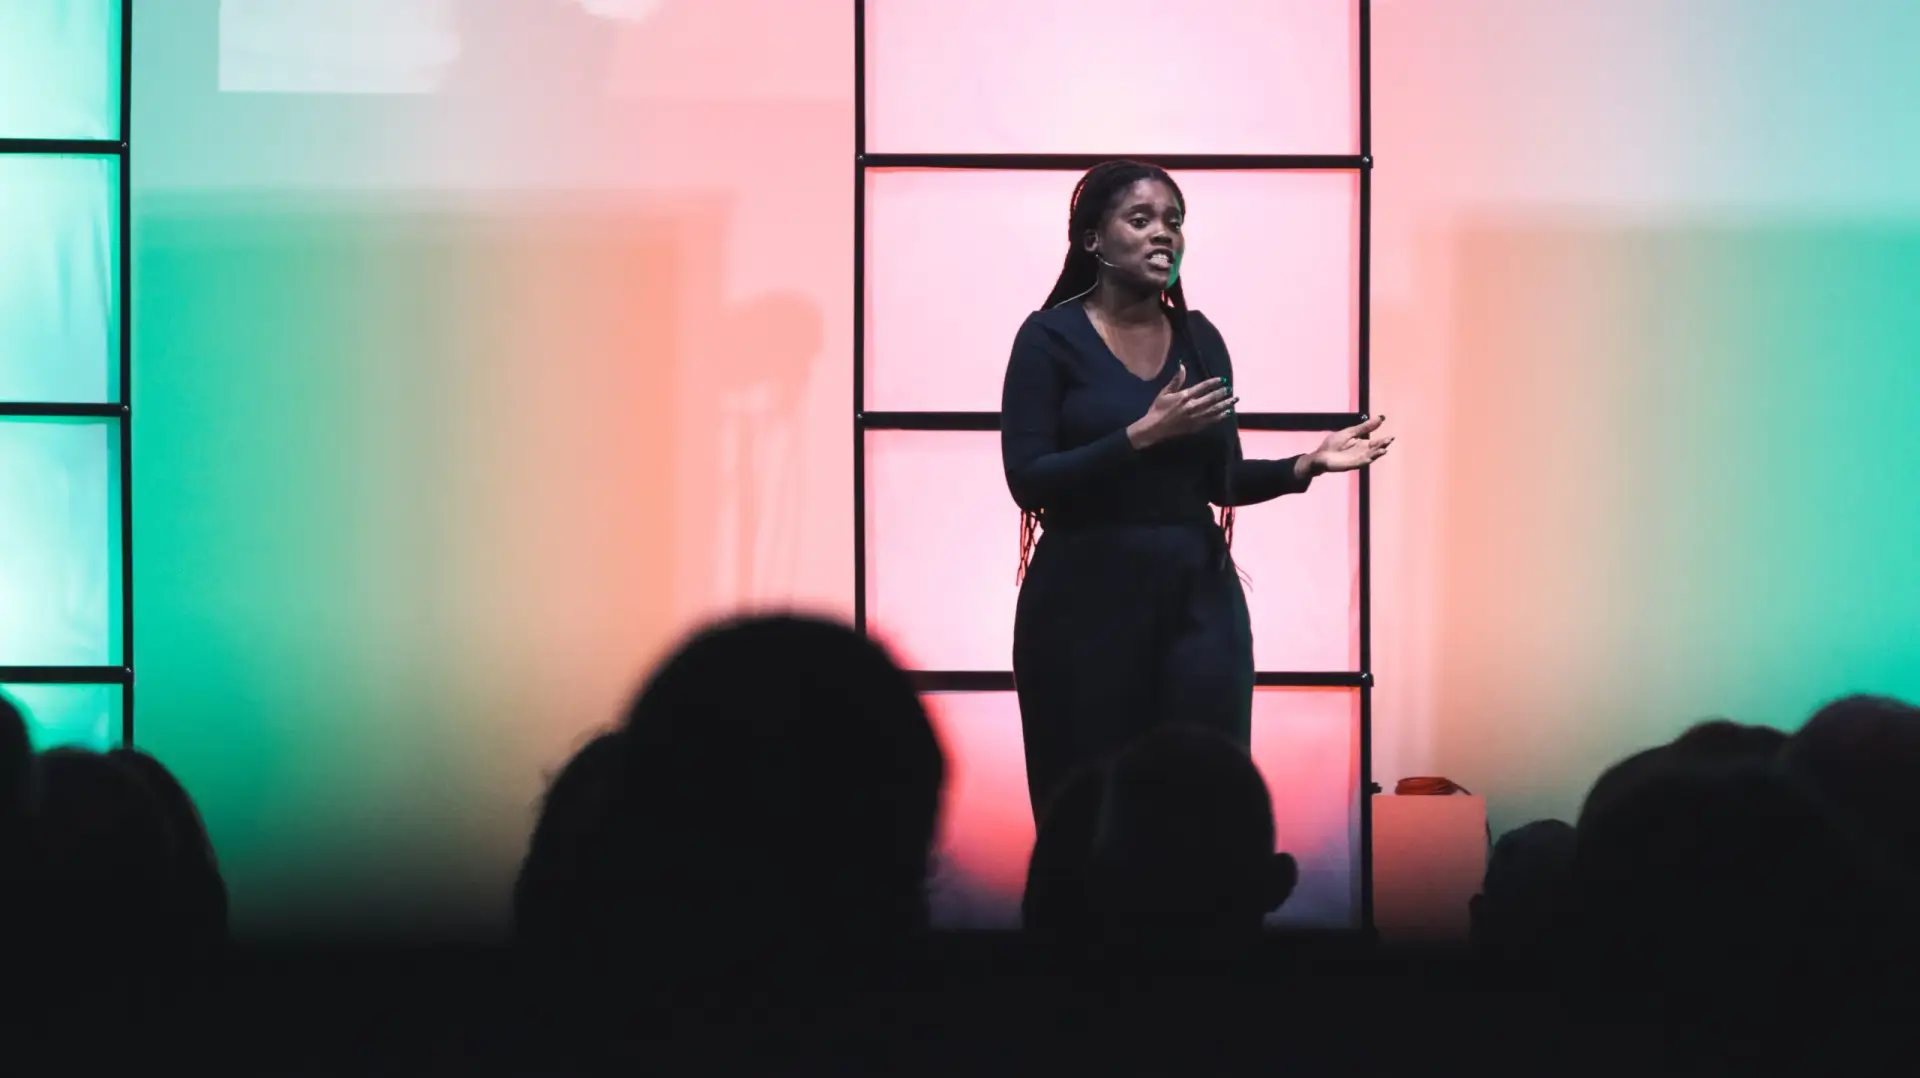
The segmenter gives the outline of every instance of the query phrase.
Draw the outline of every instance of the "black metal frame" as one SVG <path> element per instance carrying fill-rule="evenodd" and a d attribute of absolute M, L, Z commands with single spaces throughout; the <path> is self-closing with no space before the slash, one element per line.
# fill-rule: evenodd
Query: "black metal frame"
<path fill-rule="evenodd" d="M 121 661 L 119 665 L 83 666 L 0 666 L 0 683 L 31 684 L 118 684 L 122 689 L 121 740 L 131 746 L 134 736 L 132 469 L 132 389 L 131 156 L 130 152 L 133 18 L 132 0 L 122 0 L 120 15 L 119 139 L 115 140 L 0 138 L 0 155 L 38 155 L 115 156 L 118 160 L 118 298 L 119 302 L 118 401 L 110 403 L 0 402 L 0 418 L 98 418 L 119 422 L 121 601 Z"/>
<path fill-rule="evenodd" d="M 854 318 L 853 369 L 855 624 L 864 633 L 867 614 L 865 450 L 866 433 L 881 430 L 952 431 L 995 431 L 1000 417 L 994 412 L 870 412 L 865 409 L 866 180 L 869 169 L 918 169 L 1081 171 L 1116 156 L 1148 161 L 1173 171 L 1354 171 L 1359 187 L 1356 413 L 1240 413 L 1241 429 L 1273 431 L 1335 431 L 1366 420 L 1370 401 L 1370 245 L 1371 178 L 1370 3 L 1357 0 L 1359 153 L 1354 155 L 1077 154 L 984 154 L 868 153 L 866 149 L 866 52 L 865 3 L 855 0 Z M 1371 777 L 1372 707 L 1370 476 L 1363 468 L 1358 477 L 1359 669 L 1355 671 L 1257 672 L 1256 685 L 1263 687 L 1345 687 L 1359 691 L 1359 880 L 1361 933 L 1373 935 L 1371 796 L 1381 790 Z M 1014 689 L 1011 671 L 910 671 L 917 688 L 930 692 L 1008 692 Z"/>

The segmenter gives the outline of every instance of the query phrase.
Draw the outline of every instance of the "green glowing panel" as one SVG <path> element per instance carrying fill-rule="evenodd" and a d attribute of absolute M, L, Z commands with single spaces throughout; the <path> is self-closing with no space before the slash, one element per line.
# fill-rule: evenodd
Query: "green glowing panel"
<path fill-rule="evenodd" d="M 59 747 L 75 747 L 103 751 L 120 745 L 122 690 L 119 685 L 7 685 L 0 688 L 26 715 L 29 735 L 34 750 L 42 750 Z"/>
<path fill-rule="evenodd" d="M 114 421 L 21 419 L 0 419 L 0 665 L 99 665 L 120 663 L 120 572 L 118 424 Z"/>
<path fill-rule="evenodd" d="M 118 166 L 115 157 L 0 155 L 0 401 L 102 402 L 118 398 L 119 301 Z"/>
<path fill-rule="evenodd" d="M 121 0 L 0 0 L 0 138 L 119 138 Z"/>

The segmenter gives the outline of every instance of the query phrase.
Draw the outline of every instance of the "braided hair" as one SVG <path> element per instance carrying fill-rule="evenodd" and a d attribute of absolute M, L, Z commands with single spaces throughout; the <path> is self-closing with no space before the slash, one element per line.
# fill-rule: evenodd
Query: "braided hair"
<path fill-rule="evenodd" d="M 1099 228 L 1119 198 L 1139 180 L 1153 180 L 1163 183 L 1172 191 L 1184 218 L 1186 198 L 1167 171 L 1149 163 L 1129 160 L 1111 160 L 1095 166 L 1080 178 L 1073 191 L 1069 211 L 1069 246 L 1059 275 L 1042 308 L 1047 310 L 1092 292 L 1099 279 L 1098 257 L 1079 242 L 1084 235 Z M 1193 367 L 1194 384 L 1207 378 L 1205 360 L 1192 337 L 1182 283 L 1177 276 L 1162 293 L 1162 306 Z M 1022 513 L 1020 558 L 1015 583 L 1022 582 L 1039 535 L 1044 527 L 1044 508 Z M 1219 523 L 1230 548 L 1235 512 L 1230 504 L 1220 508 Z"/>

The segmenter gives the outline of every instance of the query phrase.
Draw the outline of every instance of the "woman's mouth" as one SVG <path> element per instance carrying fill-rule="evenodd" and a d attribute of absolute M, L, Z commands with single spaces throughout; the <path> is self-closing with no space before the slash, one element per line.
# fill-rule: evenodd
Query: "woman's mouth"
<path fill-rule="evenodd" d="M 1155 269 L 1171 271 L 1172 265 L 1172 255 L 1169 251 L 1159 250 L 1149 254 L 1145 261 L 1148 266 Z"/>

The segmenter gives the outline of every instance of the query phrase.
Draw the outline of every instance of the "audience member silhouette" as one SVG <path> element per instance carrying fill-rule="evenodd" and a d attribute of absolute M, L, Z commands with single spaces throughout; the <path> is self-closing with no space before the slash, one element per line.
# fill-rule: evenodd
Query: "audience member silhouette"
<path fill-rule="evenodd" d="M 1806 780 L 1855 827 L 1881 845 L 1911 873 L 1920 873 L 1920 708 L 1888 697 L 1856 695 L 1838 699 L 1818 710 L 1782 748 L 1782 762 L 1789 772 Z"/>
<path fill-rule="evenodd" d="M 534 944 L 564 939 L 568 931 L 570 876 L 579 872 L 586 859 L 602 855 L 593 845 L 598 829 L 605 827 L 624 756 L 618 732 L 604 732 L 592 738 L 556 773 L 544 798 L 513 892 L 513 915 L 516 935 L 523 943 Z"/>
<path fill-rule="evenodd" d="M 1493 847 L 1486 866 L 1481 892 L 1473 896 L 1469 905 L 1471 941 L 1476 955 L 1501 967 L 1527 969 L 1548 961 L 1552 930 L 1563 903 L 1576 838 L 1574 827 L 1555 818 L 1531 822 L 1504 834 Z"/>
<path fill-rule="evenodd" d="M 1245 750 L 1208 730 L 1175 726 L 1154 731 L 1121 751 L 1109 765 L 1093 843 L 1090 867 L 1091 899 L 1103 939 L 1113 955 L 1212 957 L 1240 954 L 1260 937 L 1266 916 L 1290 897 L 1299 872 L 1293 856 L 1276 852 L 1273 810 L 1265 781 Z"/>
<path fill-rule="evenodd" d="M 118 748 L 109 753 L 109 759 L 130 771 L 155 795 L 163 811 L 168 832 L 183 943 L 210 949 L 225 944 L 228 930 L 228 893 L 211 840 L 201 815 L 190 794 L 171 771 L 149 753 L 131 748 Z"/>
<path fill-rule="evenodd" d="M 1045 811 L 1038 814 L 1040 821 L 1029 863 L 1022 899 L 1022 927 L 1043 948 L 1081 954 L 1095 938 L 1089 876 L 1093 848 L 1106 793 L 1104 765 L 1082 767 L 1060 784 Z"/>
<path fill-rule="evenodd" d="M 1565 968 L 1595 1005 L 1628 1005 L 1636 1015 L 1674 1023 L 1726 1045 L 1750 1043 L 1772 1052 L 1809 1047 L 1776 1039 L 1797 1024 L 1806 986 L 1818 984 L 1829 1002 L 1842 991 L 1887 982 L 1911 953 L 1901 911 L 1906 895 L 1888 865 L 1770 761 L 1713 759 L 1669 751 L 1601 802 L 1591 798 L 1579 824 L 1569 878 L 1567 916 L 1561 926 Z"/>
<path fill-rule="evenodd" d="M 37 937 L 63 949 L 112 951 L 122 954 L 166 949 L 178 941 L 181 926 L 174 888 L 175 866 L 165 806 L 138 775 L 106 755 L 74 748 L 55 748 L 35 757 L 30 812 L 27 898 Z"/>
<path fill-rule="evenodd" d="M 1726 719 L 1712 719 L 1695 724 L 1670 743 L 1668 747 L 1675 754 L 1706 762 L 1764 762 L 1772 760 L 1788 740 L 1788 734 L 1770 727 L 1737 723 Z"/>
<path fill-rule="evenodd" d="M 554 775 L 511 895 L 515 935 L 529 953 L 591 961 L 597 974 L 575 982 L 598 994 L 607 978 L 678 993 L 700 981 L 732 992 L 744 973 L 790 969 L 808 986 L 874 959 L 910 954 L 928 926 L 926 884 L 948 763 L 914 686 L 883 649 L 845 625 L 806 616 L 728 619 L 693 635 L 646 679 L 616 729 L 596 734 Z M 1833 1041 L 1832 1026 L 1802 1019 L 1804 994 L 1863 1013 L 1915 958 L 1915 877 L 1920 868 L 1920 709 L 1891 698 L 1852 695 L 1823 707 L 1796 734 L 1714 718 L 1615 764 L 1593 782 L 1574 825 L 1541 819 L 1500 837 L 1470 909 L 1474 950 L 1489 968 L 1530 978 L 1555 971 L 1593 1011 L 1655 1018 L 1755 1061 L 1776 1063 Z M 1274 811 L 1265 781 L 1244 749 L 1202 728 L 1162 728 L 1070 777 L 1041 816 L 1021 906 L 1027 937 L 1053 953 L 1126 959 L 1244 957 L 1298 882 L 1298 864 L 1276 848 Z M 23 968 L 87 980 L 208 949 L 227 935 L 227 891 L 203 820 L 183 784 L 155 758 L 137 750 L 32 752 L 24 711 L 0 693 L 0 926 L 60 959 Z M 641 1007 L 622 1016 L 622 1030 L 670 1031 L 679 1012 Z M 740 1040 L 728 1050 L 755 1060 L 775 1042 Z M 692 1045 L 709 1062 L 716 1044 Z M 789 1032 L 815 1020 L 787 1018 Z"/>
<path fill-rule="evenodd" d="M 829 960 L 841 967 L 895 952 L 928 927 L 926 881 L 945 774 L 944 755 L 912 683 L 880 647 L 847 626 L 808 617 L 774 616 L 728 620 L 691 637 L 652 674 L 626 715 L 611 794 L 600 820 L 581 827 L 579 843 L 536 866 L 552 891 L 540 900 L 531 879 L 523 901 L 557 930 L 544 941 L 553 948 L 642 952 L 654 970 L 722 976 L 736 969 Z"/>
<path fill-rule="evenodd" d="M 19 885 L 26 851 L 31 748 L 24 714 L 4 692 L 0 692 L 0 934 L 6 934 L 16 922 L 21 898 Z M 10 943 L 10 939 L 0 938 L 0 947 Z"/>

